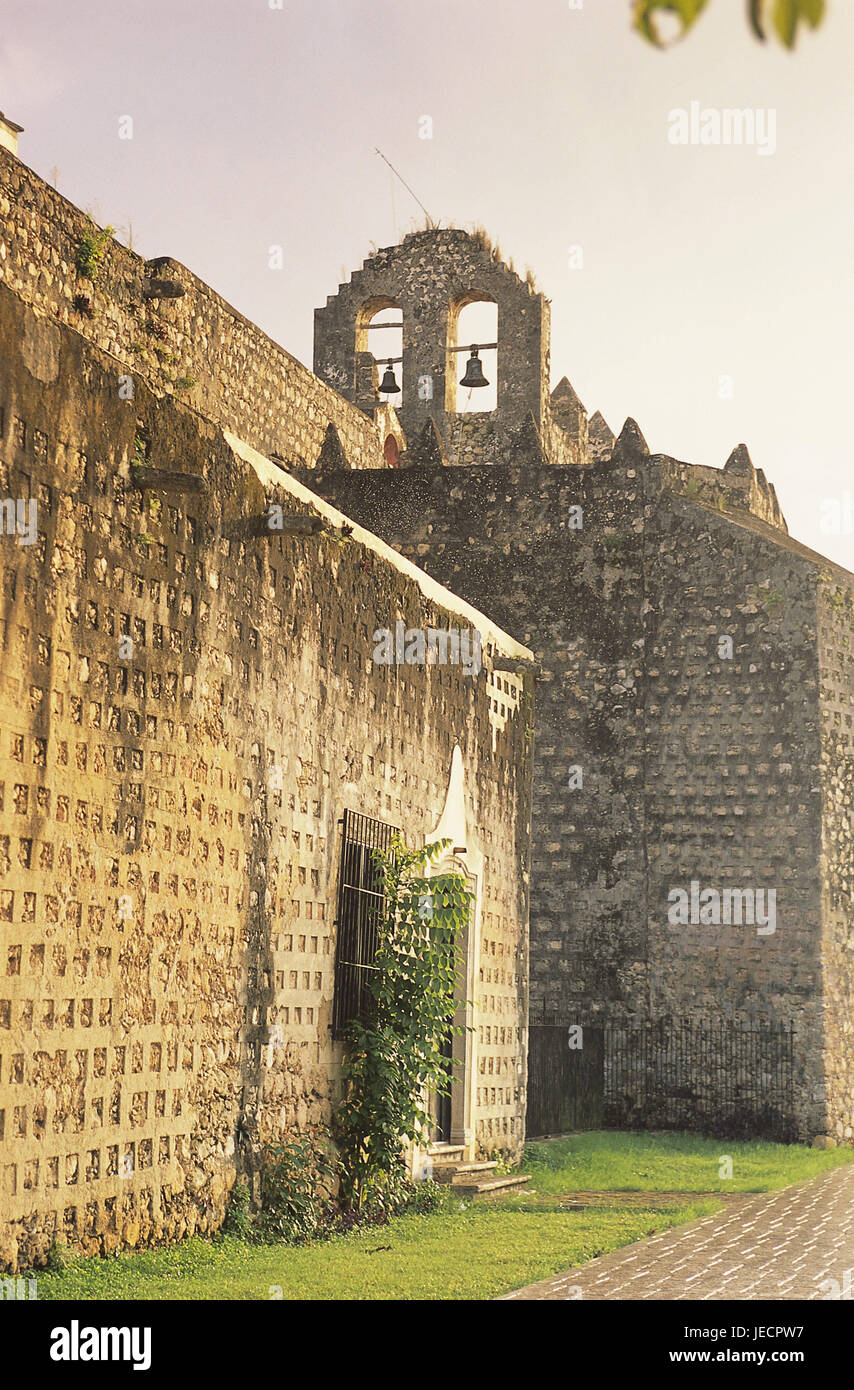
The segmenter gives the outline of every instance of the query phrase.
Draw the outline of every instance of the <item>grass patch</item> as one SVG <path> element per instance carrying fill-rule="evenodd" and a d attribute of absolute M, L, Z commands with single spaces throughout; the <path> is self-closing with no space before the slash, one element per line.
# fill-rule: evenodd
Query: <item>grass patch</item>
<path fill-rule="evenodd" d="M 717 1197 L 674 1197 L 661 1207 L 602 1208 L 572 1212 L 559 1208 L 558 1199 L 574 1191 L 721 1193 L 770 1191 L 808 1179 L 854 1159 L 854 1149 L 814 1150 L 802 1146 L 709 1139 L 681 1133 L 635 1133 L 604 1131 L 533 1144 L 526 1148 L 524 1170 L 532 1174 L 531 1192 L 468 1206 L 447 1192 L 440 1210 L 430 1215 L 409 1214 L 325 1240 L 298 1246 L 252 1244 L 236 1235 L 210 1240 L 195 1238 L 170 1247 L 106 1259 L 73 1259 L 64 1270 L 37 1271 L 40 1300 L 268 1300 L 278 1288 L 284 1300 L 484 1300 L 567 1270 L 677 1224 L 711 1214 L 721 1207 Z M 718 1178 L 719 1161 L 724 1154 L 733 1159 L 733 1179 Z"/>
<path fill-rule="evenodd" d="M 107 1259 L 75 1260 L 62 1275 L 39 1271 L 39 1300 L 267 1300 L 278 1287 L 284 1300 L 484 1300 L 562 1271 L 674 1224 L 715 1210 L 713 1200 L 664 1211 L 572 1213 L 485 1203 L 423 1217 L 403 1215 L 384 1226 L 363 1229 L 326 1241 L 299 1247 L 249 1245 L 233 1238 L 209 1241 L 196 1238 L 165 1249 Z"/>
<path fill-rule="evenodd" d="M 580 1190 L 711 1192 L 770 1192 L 811 1178 L 854 1159 L 854 1147 L 818 1151 L 804 1146 L 707 1138 L 680 1132 L 633 1133 L 618 1131 L 592 1131 L 557 1140 L 530 1143 L 525 1150 L 523 1170 L 532 1176 L 531 1187 L 542 1193 L 565 1194 Z M 726 1154 L 732 1158 L 733 1176 L 729 1179 L 719 1178 L 719 1163 Z"/>

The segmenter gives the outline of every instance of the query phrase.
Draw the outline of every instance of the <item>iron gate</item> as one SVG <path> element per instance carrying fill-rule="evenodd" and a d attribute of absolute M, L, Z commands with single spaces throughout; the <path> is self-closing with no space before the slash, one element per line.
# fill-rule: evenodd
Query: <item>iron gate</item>
<path fill-rule="evenodd" d="M 333 1007 L 333 1037 L 341 1038 L 349 1021 L 364 1016 L 372 1000 L 366 982 L 377 950 L 379 922 L 385 903 L 381 875 L 372 855 L 372 848 L 387 850 L 398 828 L 361 814 L 345 811 L 342 820 L 341 864 L 338 900 Z"/>
<path fill-rule="evenodd" d="M 661 1020 L 634 1026 L 613 1022 L 583 1028 L 580 1048 L 575 1026 L 541 1014 L 529 1023 L 527 1132 L 530 1137 L 596 1128 L 683 1128 L 736 1137 L 765 1137 L 789 1143 L 797 1138 L 798 1127 L 794 1115 L 794 1030 L 791 1024 L 750 1025 L 733 1020 Z"/>
<path fill-rule="evenodd" d="M 565 1024 L 546 1023 L 529 1026 L 527 1132 L 530 1137 L 602 1127 L 604 1092 L 604 1034 L 602 1028 L 584 1028 L 582 1048 L 570 1048 L 569 1026 Z"/>

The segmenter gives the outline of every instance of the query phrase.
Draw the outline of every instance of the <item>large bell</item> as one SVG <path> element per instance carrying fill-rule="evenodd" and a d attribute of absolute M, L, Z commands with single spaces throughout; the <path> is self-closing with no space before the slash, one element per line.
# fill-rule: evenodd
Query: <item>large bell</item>
<path fill-rule="evenodd" d="M 479 348 L 473 344 L 470 349 L 471 355 L 467 362 L 465 375 L 460 382 L 460 386 L 471 388 L 488 386 L 489 384 L 483 373 L 482 365 L 479 359 Z"/>
<path fill-rule="evenodd" d="M 391 362 L 389 362 L 379 387 L 380 394 L 398 394 L 400 390 L 395 378 Z"/>

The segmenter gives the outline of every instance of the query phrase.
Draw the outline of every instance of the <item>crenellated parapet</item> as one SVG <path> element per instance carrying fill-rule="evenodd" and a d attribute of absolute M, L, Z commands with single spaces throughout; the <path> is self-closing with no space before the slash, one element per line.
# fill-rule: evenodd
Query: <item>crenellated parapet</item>
<path fill-rule="evenodd" d="M 787 525 L 779 504 L 774 486 L 768 482 L 762 469 L 755 469 L 745 444 L 740 444 L 733 451 L 722 469 L 683 463 L 667 458 L 662 459 L 663 484 L 693 500 L 721 511 L 737 511 L 746 512 L 766 523 L 788 533 Z"/>

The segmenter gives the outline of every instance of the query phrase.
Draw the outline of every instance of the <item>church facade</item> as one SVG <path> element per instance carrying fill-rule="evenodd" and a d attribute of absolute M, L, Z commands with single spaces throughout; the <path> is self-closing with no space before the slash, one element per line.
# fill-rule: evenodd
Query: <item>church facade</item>
<path fill-rule="evenodd" d="M 366 350 L 365 316 L 393 307 L 403 325 L 402 391 L 391 397 L 399 454 L 397 467 L 373 469 L 342 456 L 312 473 L 316 489 L 530 645 L 538 662 L 532 868 L 529 1132 L 584 1123 L 673 1123 L 829 1142 L 854 1137 L 854 851 L 850 829 L 854 784 L 854 577 L 790 537 L 772 485 L 739 445 L 719 470 L 653 454 L 631 419 L 616 438 L 600 415 L 590 418 L 567 379 L 550 391 L 548 303 L 476 237 L 452 229 L 419 232 L 370 258 L 316 313 L 315 371 L 363 409 L 383 412 Z M 474 354 L 495 390 L 491 409 L 467 414 L 453 394 L 473 345 L 459 355 L 462 310 L 481 300 L 497 306 L 498 343 Z"/>

